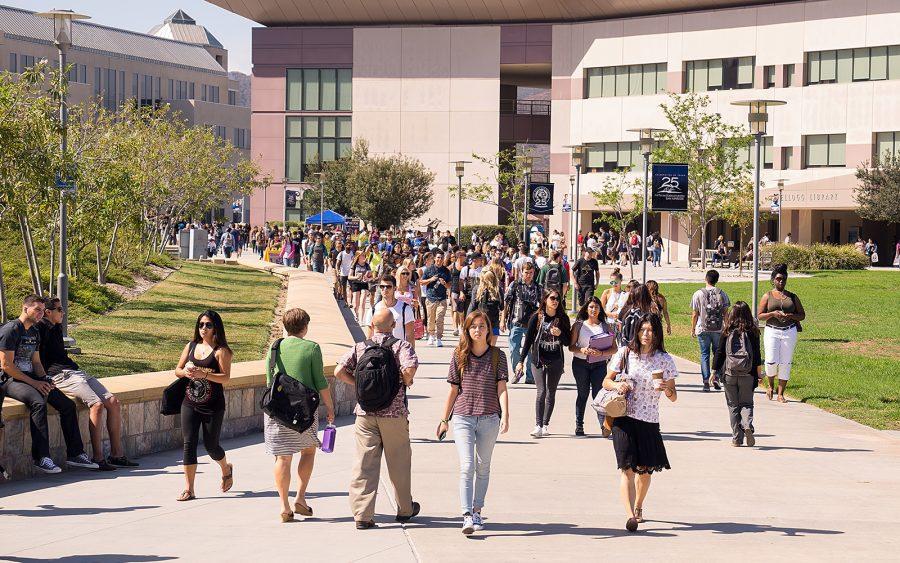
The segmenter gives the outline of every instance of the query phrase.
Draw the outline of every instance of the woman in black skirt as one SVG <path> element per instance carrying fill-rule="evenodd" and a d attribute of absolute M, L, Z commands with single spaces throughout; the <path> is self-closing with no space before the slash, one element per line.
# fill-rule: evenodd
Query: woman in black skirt
<path fill-rule="evenodd" d="M 627 347 L 621 348 L 609 362 L 609 371 L 603 385 L 604 389 L 617 391 L 627 397 L 626 415 L 613 420 L 612 436 L 618 467 L 621 472 L 620 492 L 628 515 L 626 529 L 631 532 L 636 531 L 639 523 L 643 521 L 642 507 L 650 485 L 652 472 L 670 468 L 659 426 L 659 400 L 662 393 L 673 403 L 677 398 L 674 379 L 678 376 L 674 361 L 664 348 L 662 322 L 657 314 L 650 313 L 644 316 Z"/>

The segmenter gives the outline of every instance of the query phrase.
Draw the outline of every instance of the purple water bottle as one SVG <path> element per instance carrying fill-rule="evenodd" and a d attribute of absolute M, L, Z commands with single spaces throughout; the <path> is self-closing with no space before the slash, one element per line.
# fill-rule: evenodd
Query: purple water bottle
<path fill-rule="evenodd" d="M 336 435 L 336 427 L 331 424 L 326 426 L 323 432 L 323 436 L 322 441 L 321 450 L 326 453 L 330 453 L 333 452 L 335 443 Z"/>

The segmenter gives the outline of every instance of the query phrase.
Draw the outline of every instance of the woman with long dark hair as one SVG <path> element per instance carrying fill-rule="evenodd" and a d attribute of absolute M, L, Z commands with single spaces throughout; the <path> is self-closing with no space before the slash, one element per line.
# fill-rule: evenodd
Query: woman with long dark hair
<path fill-rule="evenodd" d="M 554 408 L 556 390 L 564 369 L 564 348 L 570 342 L 571 336 L 570 320 L 561 304 L 561 293 L 553 289 L 545 289 L 538 311 L 534 313 L 529 321 L 519 358 L 529 357 L 536 384 L 535 427 L 531 435 L 536 438 L 549 436 L 549 422 Z M 520 361 L 516 368 L 517 374 L 523 373 L 524 364 Z"/>
<path fill-rule="evenodd" d="M 604 389 L 615 391 L 627 397 L 626 415 L 614 419 L 612 434 L 618 469 L 621 471 L 620 492 L 628 517 L 625 528 L 631 532 L 636 531 L 639 523 L 643 521 L 642 507 L 650 485 L 652 473 L 670 468 L 659 425 L 659 402 L 661 392 L 673 403 L 677 398 L 674 380 L 678 375 L 674 360 L 665 350 L 662 323 L 659 316 L 651 313 L 643 317 L 632 339 L 610 361 L 609 371 L 603 383 Z"/>
<path fill-rule="evenodd" d="M 788 269 L 784 263 L 773 266 L 771 276 L 773 289 L 762 296 L 758 308 L 758 319 L 765 322 L 764 342 L 765 354 L 765 369 L 768 380 L 767 396 L 770 401 L 773 397 L 773 391 L 776 377 L 778 378 L 777 401 L 785 404 L 784 392 L 790 376 L 793 355 L 800 329 L 800 322 L 805 319 L 805 311 L 798 296 L 786 289 Z"/>
<path fill-rule="evenodd" d="M 483 311 L 477 310 L 468 314 L 464 321 L 459 343 L 451 359 L 447 380 L 451 387 L 437 432 L 438 440 L 442 439 L 448 429 L 449 421 L 453 416 L 453 430 L 460 463 L 460 498 L 463 515 L 462 534 L 469 535 L 484 528 L 481 513 L 488 487 L 492 453 L 499 434 L 508 432 L 507 362 L 504 352 L 490 344 L 491 320 Z"/>
<path fill-rule="evenodd" d="M 666 299 L 659 291 L 659 284 L 654 280 L 648 280 L 645 285 L 649 291 L 654 307 L 654 311 L 662 317 L 665 322 L 667 335 L 672 335 L 672 329 Z"/>
<path fill-rule="evenodd" d="M 223 384 L 230 379 L 232 352 L 228 345 L 222 319 L 216 311 L 208 310 L 199 315 L 195 324 L 193 339 L 185 346 L 175 371 L 177 377 L 190 379 L 186 389 L 181 411 L 181 424 L 184 446 L 183 460 L 186 488 L 177 500 L 186 501 L 195 499 L 194 484 L 197 466 L 197 450 L 200 431 L 202 427 L 204 446 L 211 458 L 219 464 L 222 472 L 221 492 L 227 492 L 233 487 L 233 466 L 227 462 L 225 451 L 218 444 L 225 412 L 225 401 Z"/>
<path fill-rule="evenodd" d="M 584 414 L 589 396 L 592 400 L 601 389 L 603 380 L 606 374 L 607 362 L 617 351 L 614 328 L 607 323 L 604 311 L 599 299 L 592 295 L 582 306 L 576 317 L 576 321 L 572 328 L 569 348 L 573 353 L 572 370 L 577 386 L 575 436 L 584 436 Z M 605 422 L 602 426 L 602 436 L 607 437 L 612 429 Z"/>
<path fill-rule="evenodd" d="M 619 315 L 619 346 L 625 346 L 632 340 L 640 318 L 646 314 L 657 311 L 649 290 L 647 286 L 635 282 L 629 291 L 627 299 Z"/>
<path fill-rule="evenodd" d="M 729 409 L 732 432 L 732 446 L 740 447 L 746 438 L 747 445 L 751 447 L 755 445 L 753 418 L 753 393 L 758 383 L 763 377 L 763 370 L 758 327 L 746 302 L 737 300 L 728 312 L 723 327 L 723 332 L 714 356 L 712 369 L 720 381 L 724 381 L 726 402 Z"/>

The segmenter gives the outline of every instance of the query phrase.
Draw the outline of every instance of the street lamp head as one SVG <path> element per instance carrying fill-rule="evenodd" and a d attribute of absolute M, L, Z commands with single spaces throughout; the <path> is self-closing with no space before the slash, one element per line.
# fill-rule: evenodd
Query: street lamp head
<path fill-rule="evenodd" d="M 662 133 L 668 132 L 668 129 L 647 127 L 649 128 L 638 128 L 628 129 L 629 132 L 634 132 L 639 134 L 639 140 L 642 154 L 649 155 L 652 151 L 654 144 Z"/>
<path fill-rule="evenodd" d="M 570 175 L 569 179 L 570 183 L 570 186 L 574 186 L 576 179 L 575 175 L 573 174 L 574 175 Z"/>
<path fill-rule="evenodd" d="M 63 49 L 72 46 L 72 24 L 73 20 L 85 20 L 91 17 L 71 10 L 63 10 L 55 9 L 45 12 L 36 13 L 35 16 L 52 19 L 54 27 L 54 41 L 58 48 Z"/>
<path fill-rule="evenodd" d="M 763 135 L 766 133 L 766 129 L 768 118 L 768 107 L 784 105 L 788 102 L 782 100 L 760 99 L 751 99 L 731 102 L 731 105 L 742 106 L 748 107 L 748 121 L 750 125 L 750 132 L 755 135 L 759 134 Z"/>
<path fill-rule="evenodd" d="M 571 156 L 572 166 L 578 170 L 583 165 L 584 159 L 584 155 L 585 147 L 582 145 L 567 145 L 563 147 L 571 149 Z"/>
<path fill-rule="evenodd" d="M 460 160 L 458 161 L 453 161 L 452 163 L 455 167 L 455 173 L 457 178 L 461 179 L 464 175 L 465 169 L 465 165 L 471 161 Z"/>

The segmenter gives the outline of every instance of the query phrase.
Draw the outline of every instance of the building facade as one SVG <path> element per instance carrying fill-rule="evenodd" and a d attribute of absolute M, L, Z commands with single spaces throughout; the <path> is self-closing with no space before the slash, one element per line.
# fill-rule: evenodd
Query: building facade
<path fill-rule="evenodd" d="M 229 140 L 240 150 L 241 158 L 250 158 L 250 109 L 236 105 L 236 86 L 228 77 L 228 53 L 214 36 L 179 9 L 146 34 L 78 21 L 73 22 L 73 44 L 68 51 L 67 62 L 71 67 L 69 78 L 69 102 L 76 104 L 97 98 L 107 109 L 114 110 L 129 101 L 149 105 L 167 104 L 191 125 L 207 125 L 221 138 Z M 53 22 L 25 10 L 0 5 L 0 71 L 21 72 L 42 59 L 57 62 L 57 50 L 53 42 Z M 235 219 L 232 210 L 241 210 L 237 220 L 249 221 L 249 201 L 222 202 L 219 213 L 229 220 Z"/>
<path fill-rule="evenodd" d="M 514 11 L 504 3 L 487 0 L 481 13 L 463 1 L 430 2 L 430 11 L 414 0 L 397 1 L 395 7 L 365 13 L 349 7 L 313 10 L 308 0 L 264 0 L 249 8 L 242 1 L 214 0 L 217 4 L 264 24 L 253 34 L 253 142 L 270 177 L 302 182 L 302 166 L 316 157 L 335 158 L 355 139 L 366 139 L 374 153 L 402 153 L 418 158 L 437 175 L 434 206 L 423 222 L 434 219 L 443 229 L 456 227 L 458 199 L 446 189 L 456 182 L 451 161 L 492 154 L 508 146 L 544 145 L 549 155 L 546 173 L 555 185 L 556 212 L 547 226 L 571 233 L 572 215 L 561 210 L 574 170 L 567 145 L 590 145 L 581 179 L 580 224 L 586 231 L 600 212 L 591 193 L 618 167 L 643 175 L 634 128 L 668 126 L 660 108 L 669 93 L 702 92 L 710 97 L 711 109 L 735 124 L 747 124 L 747 109 L 730 105 L 735 100 L 758 98 L 783 99 L 788 105 L 772 109 L 764 143 L 761 208 L 768 210 L 782 179 L 781 224 L 774 220 L 761 226 L 773 240 L 791 235 L 792 241 L 845 243 L 870 236 L 880 242 L 883 262 L 890 259 L 898 227 L 864 221 L 857 214 L 853 194 L 856 166 L 886 152 L 900 150 L 900 5 L 890 0 L 827 0 L 784 2 L 649 1 L 630 8 L 616 2 L 571 3 L 552 1 Z M 674 216 L 653 213 L 650 230 L 662 233 L 670 261 L 685 261 L 693 251 Z M 496 193 L 493 204 L 462 201 L 463 223 L 492 223 L 502 216 L 502 202 Z M 251 202 L 252 218 L 279 219 L 285 205 L 276 181 L 265 201 L 260 193 Z M 464 182 L 490 182 L 491 169 L 476 162 L 468 165 Z M 720 222 L 710 226 L 708 236 L 738 240 L 733 230 Z M 550 103 L 524 99 L 525 88 L 546 89 Z"/>

